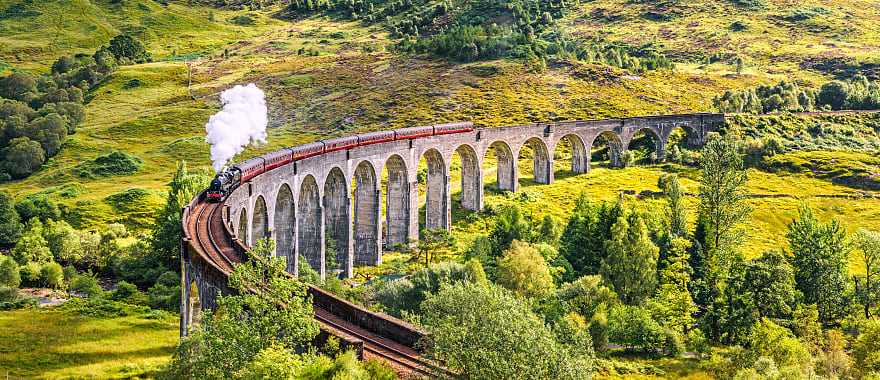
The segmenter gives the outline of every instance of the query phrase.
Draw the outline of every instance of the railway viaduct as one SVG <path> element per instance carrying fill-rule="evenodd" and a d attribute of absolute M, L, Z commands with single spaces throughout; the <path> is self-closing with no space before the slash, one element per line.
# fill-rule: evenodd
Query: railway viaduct
<path fill-rule="evenodd" d="M 230 194 L 226 201 L 225 221 L 237 239 L 247 246 L 264 237 L 270 237 L 276 241 L 276 254 L 287 258 L 289 272 L 294 275 L 302 258 L 323 277 L 327 272 L 325 256 L 329 247 L 335 247 L 336 259 L 343 276 L 351 276 L 355 265 L 377 265 L 381 263 L 383 248 L 408 243 L 418 238 L 420 207 L 425 206 L 425 228 L 451 228 L 451 164 L 455 155 L 461 162 L 461 207 L 478 212 L 483 206 L 483 172 L 490 150 L 494 152 L 499 190 L 517 191 L 519 184 L 517 160 L 525 146 L 531 148 L 535 182 L 545 184 L 553 183 L 554 152 L 561 143 L 566 142 L 571 152 L 571 171 L 586 174 L 590 168 L 590 150 L 602 140 L 607 144 L 611 166 L 621 166 L 621 156 L 640 131 L 654 139 L 656 157 L 664 158 L 669 137 L 675 129 L 684 128 L 689 144 L 702 146 L 708 134 L 723 122 L 723 114 L 691 114 L 535 124 L 519 126 L 475 129 L 471 132 L 394 141 L 323 154 L 271 170 L 244 183 Z M 421 182 L 426 194 L 424 204 L 419 199 L 419 161 L 428 163 Z M 382 184 L 382 172 L 387 170 L 387 182 Z M 385 215 L 382 221 L 382 196 L 385 202 Z"/>

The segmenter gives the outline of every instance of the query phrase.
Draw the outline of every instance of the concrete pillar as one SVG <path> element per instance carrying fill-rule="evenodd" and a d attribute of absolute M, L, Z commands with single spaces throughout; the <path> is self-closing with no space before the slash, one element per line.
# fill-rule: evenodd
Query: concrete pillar
<path fill-rule="evenodd" d="M 356 168 L 355 173 L 354 212 L 354 255 L 356 264 L 372 265 L 377 262 L 380 250 L 381 227 L 380 223 L 381 203 L 381 193 L 378 189 L 376 176 L 371 166 L 365 161 Z"/>
<path fill-rule="evenodd" d="M 319 269 L 318 271 L 322 280 L 326 279 L 326 274 L 327 270 L 326 265 L 326 246 L 325 221 L 323 216 L 324 210 L 323 206 L 318 206 L 318 231 L 319 263 Z"/>
<path fill-rule="evenodd" d="M 386 164 L 388 175 L 386 186 L 386 239 L 385 243 L 388 248 L 398 244 L 408 244 L 410 223 L 410 190 L 411 186 L 408 180 L 406 166 L 402 158 L 395 155 L 390 158 Z"/>
<path fill-rule="evenodd" d="M 440 228 L 451 230 L 451 177 L 447 174 L 444 178 L 444 187 L 443 185 L 444 192 L 442 200 L 443 219 L 442 219 Z"/>
<path fill-rule="evenodd" d="M 373 259 L 372 264 L 377 266 L 381 264 L 382 260 L 382 234 L 381 213 L 381 190 L 377 187 L 374 197 L 374 202 L 376 206 L 373 210 L 374 214 L 373 218 L 375 227 L 373 244 L 373 248 L 375 253 Z"/>
<path fill-rule="evenodd" d="M 408 211 L 409 215 L 407 223 L 408 223 L 407 244 L 418 241 L 419 235 L 419 205 L 418 182 L 414 181 L 409 183 L 408 190 L 409 195 L 407 200 L 409 204 Z"/>

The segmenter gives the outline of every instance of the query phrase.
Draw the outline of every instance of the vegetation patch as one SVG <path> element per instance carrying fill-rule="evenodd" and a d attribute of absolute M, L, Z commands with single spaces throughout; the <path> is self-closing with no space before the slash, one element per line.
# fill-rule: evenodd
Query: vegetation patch
<path fill-rule="evenodd" d="M 764 162 L 770 171 L 784 171 L 796 173 L 808 173 L 819 178 L 829 180 L 834 183 L 867 190 L 880 190 L 880 158 L 876 155 L 861 153 L 833 151 L 799 151 L 772 156 Z"/>
<path fill-rule="evenodd" d="M 144 163 L 141 159 L 133 155 L 119 151 L 113 151 L 107 154 L 99 156 L 93 160 L 79 165 L 75 170 L 80 177 L 87 178 L 93 178 L 133 174 L 139 170 Z"/>

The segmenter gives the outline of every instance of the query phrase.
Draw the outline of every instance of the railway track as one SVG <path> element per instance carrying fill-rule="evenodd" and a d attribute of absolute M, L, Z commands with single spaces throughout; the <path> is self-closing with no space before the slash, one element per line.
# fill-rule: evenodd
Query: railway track
<path fill-rule="evenodd" d="M 427 377 L 433 378 L 438 376 L 453 377 L 453 373 L 422 358 L 415 349 L 401 344 L 373 333 L 318 306 L 314 305 L 315 319 L 324 326 L 351 336 L 362 341 L 365 355 L 384 360 L 399 373 L 422 378 Z M 233 244 L 228 238 L 226 229 L 223 223 L 221 204 L 204 202 L 200 198 L 189 207 L 186 223 L 185 237 L 189 238 L 192 246 L 203 257 L 227 276 L 233 271 L 234 265 L 243 261 Z"/>

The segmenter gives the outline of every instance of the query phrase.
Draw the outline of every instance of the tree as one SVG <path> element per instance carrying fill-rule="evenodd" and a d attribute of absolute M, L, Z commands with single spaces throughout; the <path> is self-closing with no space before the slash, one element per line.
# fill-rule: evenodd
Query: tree
<path fill-rule="evenodd" d="M 82 260 L 83 252 L 79 233 L 63 220 L 57 221 L 48 220 L 44 228 L 43 235 L 55 260 L 61 263 L 69 264 L 78 263 Z"/>
<path fill-rule="evenodd" d="M 58 206 L 54 203 L 48 200 L 47 196 L 29 196 L 16 203 L 15 208 L 22 220 L 26 222 L 35 217 L 40 219 L 41 222 L 46 223 L 50 220 L 54 220 L 59 219 L 61 215 Z"/>
<path fill-rule="evenodd" d="M 817 305 L 821 321 L 826 324 L 834 323 L 846 315 L 849 307 L 848 269 L 847 265 L 848 249 L 845 232 L 836 220 L 823 224 L 818 221 L 809 207 L 802 205 L 798 219 L 790 223 L 786 235 L 793 258 L 794 275 L 798 290 L 803 294 L 805 303 Z"/>
<path fill-rule="evenodd" d="M 877 303 L 880 296 L 880 268 L 880 233 L 864 229 L 860 229 L 856 234 L 855 243 L 859 250 L 858 261 L 864 269 L 863 282 L 860 287 L 857 285 L 864 311 L 865 318 L 870 318 L 870 312 Z"/>
<path fill-rule="evenodd" d="M 822 86 L 817 96 L 817 104 L 826 105 L 830 106 L 832 110 L 840 110 L 845 108 L 848 99 L 850 95 L 850 87 L 846 82 L 840 81 L 833 81 L 827 83 Z"/>
<path fill-rule="evenodd" d="M 756 325 L 749 341 L 749 346 L 753 360 L 763 357 L 771 359 L 781 369 L 787 368 L 795 371 L 799 374 L 798 378 L 808 378 L 812 371 L 812 358 L 806 347 L 793 335 L 791 331 L 774 323 L 766 318 L 762 318 Z"/>
<path fill-rule="evenodd" d="M 728 308 L 723 297 L 729 280 L 731 267 L 741 259 L 737 247 L 743 235 L 739 227 L 752 210 L 746 202 L 745 187 L 747 176 L 736 142 L 730 137 L 722 137 L 713 134 L 702 151 L 702 175 L 700 187 L 700 201 L 697 230 L 694 235 L 695 247 L 691 261 L 694 272 L 694 284 L 690 286 L 695 299 L 701 307 L 704 329 L 708 338 L 719 339 L 721 334 L 721 321 L 724 317 L 724 310 Z"/>
<path fill-rule="evenodd" d="M 763 318 L 791 318 L 798 295 L 795 285 L 792 267 L 781 253 L 774 251 L 770 251 L 752 260 L 735 264 L 731 270 L 730 282 L 725 297 L 728 303 L 722 328 L 725 340 L 732 342 L 744 342 L 749 336 L 752 326 Z"/>
<path fill-rule="evenodd" d="M 64 277 L 63 274 L 63 269 L 60 264 L 53 262 L 47 262 L 40 268 L 40 280 L 44 286 L 57 289 L 63 286 Z"/>
<path fill-rule="evenodd" d="M 11 257 L 5 256 L 0 256 L 0 287 L 18 288 L 21 283 L 21 279 L 18 264 Z"/>
<path fill-rule="evenodd" d="M 19 216 L 13 205 L 13 198 L 4 191 L 0 191 L 0 247 L 10 247 L 19 239 L 23 227 L 20 221 Z"/>
<path fill-rule="evenodd" d="M 599 274 L 602 260 L 606 257 L 605 241 L 610 239 L 612 226 L 623 213 L 622 205 L 618 202 L 612 203 L 603 203 L 599 206 L 595 206 L 587 199 L 586 195 L 582 193 L 575 202 L 575 206 L 560 239 L 560 253 L 571 265 L 573 269 L 572 277 L 590 274 Z"/>
<path fill-rule="evenodd" d="M 608 316 L 609 336 L 609 341 L 613 343 L 619 344 L 629 349 L 638 349 L 644 352 L 652 351 L 662 349 L 665 340 L 663 328 L 652 318 L 650 312 L 646 309 L 638 306 L 620 305 L 611 309 Z"/>
<path fill-rule="evenodd" d="M 526 302 L 504 289 L 493 285 L 484 286 L 470 283 L 459 283 L 443 288 L 439 293 L 429 296 L 422 306 L 423 322 L 431 337 L 430 351 L 433 356 L 442 360 L 449 368 L 458 372 L 463 378 L 486 379 L 589 379 L 592 371 L 592 358 L 557 342 L 552 331 L 545 324 L 541 317 L 535 314 Z"/>
<path fill-rule="evenodd" d="M 32 140 L 39 142 L 47 157 L 51 157 L 57 154 L 66 138 L 68 130 L 68 122 L 58 114 L 53 112 L 45 116 L 39 117 L 33 120 L 29 123 L 27 136 Z"/>
<path fill-rule="evenodd" d="M 880 320 L 873 318 L 866 322 L 863 330 L 853 345 L 852 350 L 856 366 L 863 375 L 867 375 L 873 372 L 880 372 Z"/>
<path fill-rule="evenodd" d="M 667 200 L 666 217 L 668 222 L 669 234 L 676 237 L 685 237 L 688 235 L 687 218 L 687 211 L 684 204 L 683 193 L 677 175 L 673 174 L 669 175 L 663 175 L 662 180 L 662 188 Z"/>
<path fill-rule="evenodd" d="M 210 181 L 210 177 L 203 173 L 190 173 L 187 169 L 186 162 L 178 162 L 177 169 L 171 182 L 165 206 L 156 216 L 154 227 L 152 232 L 151 241 L 154 253 L 159 256 L 168 270 L 178 270 L 179 242 L 181 234 L 181 210 L 194 198 L 196 194 L 207 186 Z"/>
<path fill-rule="evenodd" d="M 498 263 L 497 283 L 521 296 L 529 298 L 540 298 L 554 291 L 554 283 L 549 266 L 536 247 L 528 243 L 514 240 Z"/>
<path fill-rule="evenodd" d="M 33 219 L 28 225 L 28 229 L 21 237 L 11 252 L 12 257 L 21 265 L 33 262 L 36 263 L 43 263 L 52 261 L 52 256 L 47 243 L 43 236 L 43 224 L 37 219 Z"/>
<path fill-rule="evenodd" d="M 499 214 L 496 225 L 489 237 L 493 245 L 493 255 L 496 257 L 501 256 L 510 246 L 514 240 L 528 241 L 530 236 L 531 227 L 518 206 L 514 205 L 508 207 L 504 207 Z"/>
<path fill-rule="evenodd" d="M 691 281 L 690 270 L 687 259 L 687 252 L 690 242 L 677 236 L 670 243 L 671 248 L 667 260 L 667 264 L 660 273 L 660 283 L 655 297 L 649 300 L 648 306 L 654 319 L 665 327 L 678 332 L 687 337 L 688 330 L 694 322 L 694 315 L 698 310 L 687 287 Z"/>
<path fill-rule="evenodd" d="M 424 266 L 427 267 L 435 260 L 437 256 L 449 251 L 455 244 L 454 236 L 445 228 L 429 228 L 421 230 L 421 237 L 418 243 L 417 255 L 414 259 L 424 258 Z"/>
<path fill-rule="evenodd" d="M 36 98 L 38 93 L 36 80 L 32 75 L 22 71 L 17 71 L 4 78 L 0 79 L 0 97 L 19 101 L 27 103 Z"/>
<path fill-rule="evenodd" d="M 11 140 L 8 145 L 3 151 L 3 156 L 5 157 L 4 168 L 13 178 L 24 178 L 39 169 L 46 159 L 45 152 L 39 142 L 33 141 L 27 137 L 18 137 Z"/>
<path fill-rule="evenodd" d="M 149 54 L 142 43 L 134 37 L 127 34 L 122 34 L 116 36 L 111 40 L 107 49 L 111 52 L 116 60 L 125 62 L 142 63 L 149 61 L 151 59 Z"/>
<path fill-rule="evenodd" d="M 539 230 L 539 235 L 537 239 L 542 242 L 554 245 L 557 244 L 562 232 L 559 223 L 553 216 L 549 215 L 545 215 L 540 225 Z"/>
<path fill-rule="evenodd" d="M 607 257 L 603 259 L 600 271 L 603 277 L 611 283 L 623 303 L 630 305 L 642 305 L 653 293 L 657 284 L 657 262 L 659 255 L 659 249 L 651 240 L 642 217 L 636 213 L 631 213 L 628 218 L 620 216 L 612 229 L 611 239 L 606 242 Z"/>
<path fill-rule="evenodd" d="M 235 373 L 254 359 L 259 352 L 276 344 L 292 350 L 305 348 L 319 332 L 317 324 L 314 320 L 311 303 L 306 295 L 306 285 L 286 274 L 286 264 L 283 258 L 271 256 L 274 249 L 270 240 L 262 239 L 255 244 L 249 254 L 249 260 L 237 265 L 229 279 L 230 286 L 239 291 L 237 295 L 218 298 L 217 313 L 210 313 L 202 320 L 202 324 L 188 337 L 181 340 L 172 364 L 172 371 L 183 378 L 225 379 L 234 377 Z"/>

